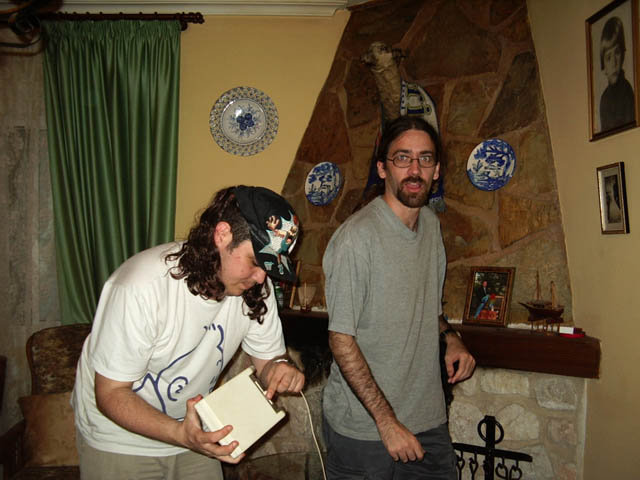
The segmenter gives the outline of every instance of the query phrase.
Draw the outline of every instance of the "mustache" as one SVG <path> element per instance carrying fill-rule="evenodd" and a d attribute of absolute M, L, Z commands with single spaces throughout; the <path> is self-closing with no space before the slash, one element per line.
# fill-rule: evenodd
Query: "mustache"
<path fill-rule="evenodd" d="M 422 178 L 418 176 L 412 176 L 404 179 L 401 183 L 403 185 L 410 182 L 415 183 L 424 184 L 426 183 L 423 178 Z"/>

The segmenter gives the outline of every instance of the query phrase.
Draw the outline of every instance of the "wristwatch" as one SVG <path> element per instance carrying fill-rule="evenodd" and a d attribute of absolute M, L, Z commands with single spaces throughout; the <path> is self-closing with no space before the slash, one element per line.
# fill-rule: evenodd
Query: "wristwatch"
<path fill-rule="evenodd" d="M 446 335 L 452 333 L 458 336 L 458 338 L 462 338 L 460 333 L 451 327 L 449 326 L 439 334 L 440 336 L 440 338 L 443 342 L 445 339 Z"/>

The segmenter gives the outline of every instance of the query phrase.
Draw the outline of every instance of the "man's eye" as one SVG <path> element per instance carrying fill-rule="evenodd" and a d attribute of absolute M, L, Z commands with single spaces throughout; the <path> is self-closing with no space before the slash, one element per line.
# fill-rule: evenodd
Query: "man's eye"
<path fill-rule="evenodd" d="M 407 155 L 403 154 L 399 154 L 396 156 L 396 160 L 398 160 L 402 162 L 408 161 L 411 158 Z"/>

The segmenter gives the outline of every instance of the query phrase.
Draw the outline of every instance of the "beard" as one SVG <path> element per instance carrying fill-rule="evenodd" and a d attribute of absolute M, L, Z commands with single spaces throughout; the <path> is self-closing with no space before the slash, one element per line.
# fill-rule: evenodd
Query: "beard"
<path fill-rule="evenodd" d="M 424 206 L 426 204 L 430 190 L 430 186 L 420 177 L 416 176 L 414 177 L 408 177 L 401 182 L 397 192 L 397 198 L 402 204 L 410 208 L 416 208 Z M 418 192 L 408 192 L 402 188 L 404 185 L 409 182 L 421 184 L 425 186 L 425 188 Z"/>

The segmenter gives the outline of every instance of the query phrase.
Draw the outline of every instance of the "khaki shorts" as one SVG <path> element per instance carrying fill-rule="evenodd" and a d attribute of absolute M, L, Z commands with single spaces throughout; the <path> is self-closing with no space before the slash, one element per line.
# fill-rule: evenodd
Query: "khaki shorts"
<path fill-rule="evenodd" d="M 222 469 L 219 461 L 191 451 L 171 456 L 161 457 L 152 457 L 120 454 L 98 450 L 87 444 L 80 433 L 76 431 L 77 444 L 80 461 L 81 480 L 112 480 L 116 479 L 149 480 L 223 480 Z"/>

